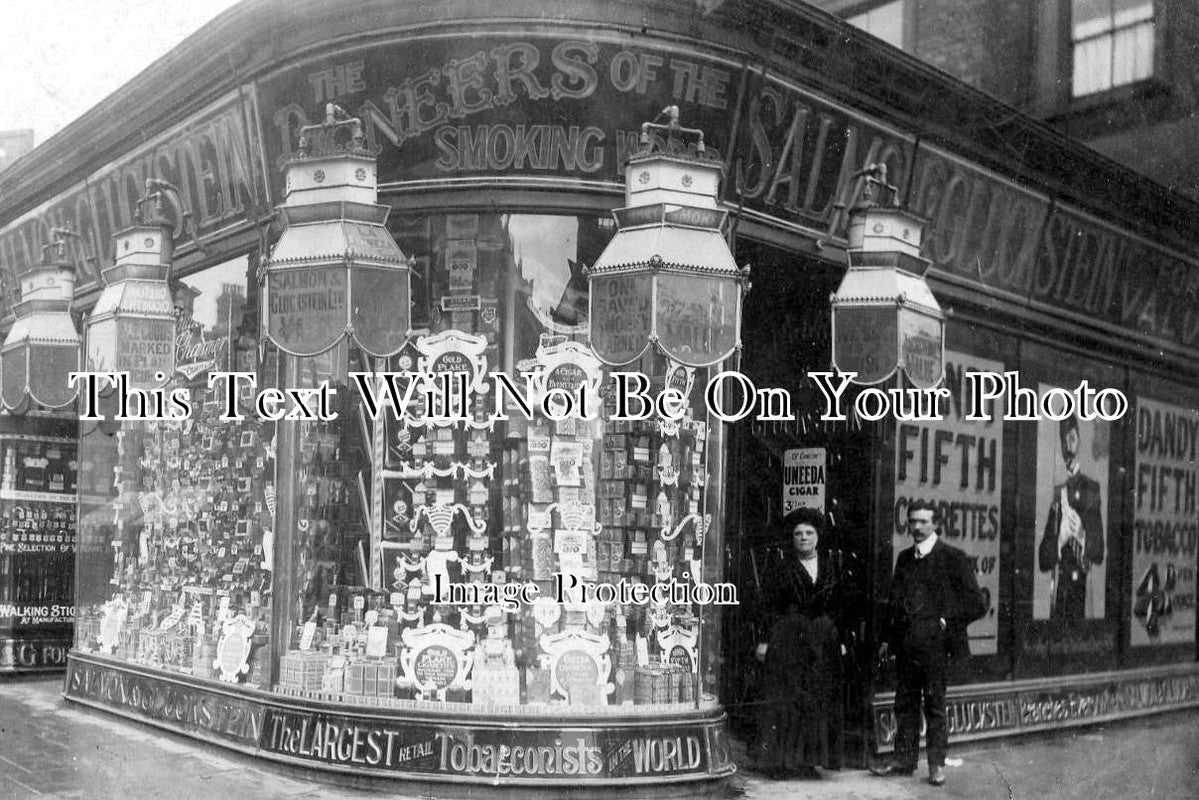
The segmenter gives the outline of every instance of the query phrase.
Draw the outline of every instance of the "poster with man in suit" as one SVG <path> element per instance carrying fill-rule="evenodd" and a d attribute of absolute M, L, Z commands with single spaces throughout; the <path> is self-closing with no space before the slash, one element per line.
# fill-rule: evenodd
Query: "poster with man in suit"
<path fill-rule="evenodd" d="M 1034 585 L 1034 619 L 1075 620 L 1104 618 L 1107 541 L 1105 522 L 1109 460 L 1110 423 L 1102 420 L 1081 420 L 1074 416 L 1059 420 L 1042 419 L 1038 424 L 1036 528 L 1038 539 Z M 1042 396 L 1051 387 L 1041 385 Z"/>

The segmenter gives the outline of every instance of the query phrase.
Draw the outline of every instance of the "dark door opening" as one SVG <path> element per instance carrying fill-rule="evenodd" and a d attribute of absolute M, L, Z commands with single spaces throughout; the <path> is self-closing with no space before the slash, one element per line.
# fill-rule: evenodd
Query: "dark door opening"
<path fill-rule="evenodd" d="M 869 654 L 864 643 L 869 606 L 870 522 L 874 477 L 871 427 L 848 422 L 822 421 L 826 403 L 806 373 L 831 368 L 830 292 L 836 288 L 841 272 L 830 265 L 758 243 L 741 241 L 737 249 L 738 262 L 752 264 L 752 288 L 744 302 L 741 371 L 759 388 L 786 388 L 792 399 L 791 418 L 786 421 L 758 421 L 753 416 L 730 426 L 726 576 L 739 586 L 741 602 L 725 629 L 724 694 L 734 734 L 752 747 L 763 708 L 762 669 L 753 652 L 766 633 L 757 611 L 763 579 L 791 541 L 780 534 L 778 523 L 784 513 L 786 487 L 790 503 L 818 503 L 811 486 L 802 498 L 785 486 L 784 464 L 800 457 L 824 461 L 823 507 L 827 529 L 818 547 L 839 563 L 849 589 L 841 636 L 846 652 L 840 664 L 844 678 L 842 734 L 834 745 L 834 760 L 847 766 L 864 766 L 868 749 Z"/>

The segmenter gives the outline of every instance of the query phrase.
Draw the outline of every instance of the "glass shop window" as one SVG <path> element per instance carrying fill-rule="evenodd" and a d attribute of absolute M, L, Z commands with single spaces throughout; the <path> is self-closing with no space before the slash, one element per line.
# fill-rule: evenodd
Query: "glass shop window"
<path fill-rule="evenodd" d="M 706 371 L 687 371 L 649 354 L 628 367 L 648 373 L 658 387 L 671 380 L 689 392 L 693 414 L 677 426 L 570 419 L 555 421 L 536 409 L 529 421 L 510 404 L 508 421 L 491 420 L 495 390 L 485 375 L 502 371 L 523 389 L 522 373 L 543 373 L 546 385 L 572 390 L 601 369 L 586 346 L 588 298 L 583 265 L 593 263 L 615 230 L 607 218 L 488 213 L 403 216 L 388 222 L 404 253 L 412 257 L 413 334 L 401 354 L 374 360 L 354 348 L 313 358 L 281 359 L 283 378 L 291 385 L 335 384 L 338 420 L 279 427 L 279 524 L 293 534 L 291 589 L 276 583 L 276 602 L 285 602 L 289 640 L 280 653 L 278 692 L 388 708 L 432 701 L 490 709 L 527 704 L 550 713 L 566 705 L 621 711 L 623 706 L 657 704 L 694 708 L 716 678 L 700 672 L 701 613 L 718 633 L 711 612 L 684 601 L 637 606 L 571 596 L 556 603 L 554 574 L 572 574 L 597 585 L 642 584 L 719 573 L 720 547 L 703 549 L 709 495 L 721 490 L 708 456 L 716 445 L 702 413 Z M 348 372 L 379 370 L 483 374 L 467 398 L 466 420 L 442 424 L 425 413 L 461 409 L 457 400 L 417 387 L 404 419 L 370 417 Z M 598 410 L 612 402 L 603 396 L 591 398 Z M 515 590 L 531 585 L 538 593 L 520 597 Z"/>
<path fill-rule="evenodd" d="M 904 0 L 894 0 L 861 13 L 845 18 L 849 23 L 895 47 L 903 49 L 904 45 Z"/>
<path fill-rule="evenodd" d="M 7 605 L 9 610 L 0 614 L 0 636 L 61 636 L 69 634 L 75 540 L 77 451 L 75 442 L 64 438 L 23 433 L 0 435 L 0 605 Z M 14 608 L 45 608 L 43 612 L 14 613 Z"/>
<path fill-rule="evenodd" d="M 1104 91 L 1151 77 L 1153 73 L 1155 42 L 1154 6 L 1151 0 L 1073 0 L 1071 33 L 1073 48 L 1073 96 L 1080 97 Z"/>
<path fill-rule="evenodd" d="M 172 286 L 176 315 L 176 371 L 164 392 L 183 387 L 190 391 L 191 415 L 176 421 L 109 420 L 81 423 L 81 468 L 76 648 L 167 670 L 265 685 L 269 680 L 272 549 L 274 537 L 274 432 L 251 414 L 242 421 L 222 421 L 221 385 L 207 389 L 209 371 L 254 370 L 257 359 L 255 300 L 248 293 L 247 260 L 244 256 L 184 278 Z M 112 411 L 115 396 L 105 399 L 105 411 Z"/>

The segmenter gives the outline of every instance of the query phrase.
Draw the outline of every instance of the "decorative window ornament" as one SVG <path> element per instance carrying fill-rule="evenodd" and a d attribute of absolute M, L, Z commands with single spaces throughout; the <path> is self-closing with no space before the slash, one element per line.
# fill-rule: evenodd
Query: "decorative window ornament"
<path fill-rule="evenodd" d="M 687 673 L 695 675 L 698 671 L 698 630 L 690 627 L 680 627 L 673 624 L 668 627 L 656 631 L 656 635 L 660 648 L 662 663 L 682 666 Z"/>
<path fill-rule="evenodd" d="M 539 642 L 542 650 L 549 658 L 552 691 L 565 698 L 572 704 L 598 705 L 607 704 L 606 696 L 614 691 L 614 685 L 607 680 L 611 672 L 611 659 L 608 653 L 610 642 L 607 636 L 576 629 L 572 629 L 558 633 L 541 635 Z"/>
<path fill-rule="evenodd" d="M 416 688 L 424 699 L 444 700 L 447 689 L 470 689 L 469 677 L 473 663 L 473 651 L 476 641 L 474 632 L 455 629 L 443 623 L 435 622 L 420 628 L 406 628 L 401 635 L 403 646 L 400 655 L 402 674 L 397 683 Z"/>
<path fill-rule="evenodd" d="M 221 637 L 217 647 L 216 658 L 213 662 L 213 668 L 218 670 L 220 680 L 232 683 L 240 682 L 242 676 L 249 672 L 248 660 L 251 652 L 250 638 L 254 630 L 254 624 L 244 615 L 240 614 L 223 623 Z"/>

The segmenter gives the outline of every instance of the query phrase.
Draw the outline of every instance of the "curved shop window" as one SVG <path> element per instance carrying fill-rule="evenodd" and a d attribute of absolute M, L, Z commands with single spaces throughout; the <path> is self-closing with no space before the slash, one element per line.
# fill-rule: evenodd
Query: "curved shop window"
<path fill-rule="evenodd" d="M 263 685 L 270 673 L 268 635 L 271 609 L 274 463 L 272 433 L 255 419 L 220 421 L 219 397 L 206 387 L 210 371 L 253 370 L 257 353 L 254 304 L 248 297 L 247 258 L 241 257 L 174 282 L 176 372 L 160 395 L 165 398 L 186 388 L 192 413 L 177 421 L 112 420 L 117 394 L 104 399 L 105 422 L 81 421 L 80 453 L 81 475 L 78 539 L 76 648 L 150 666 L 214 678 L 220 671 L 214 664 L 225 625 L 235 623 L 244 636 L 246 680 Z M 152 413 L 154 397 L 128 396 L 128 415 Z"/>
<path fill-rule="evenodd" d="M 388 227 L 412 263 L 412 334 L 398 355 L 376 360 L 346 341 L 321 355 L 295 358 L 267 348 L 259 384 L 330 390 L 324 401 L 336 418 L 264 424 L 248 411 L 245 422 L 217 422 L 218 404 L 197 387 L 191 423 L 127 423 L 115 434 L 100 428 L 84 437 L 84 458 L 117 466 L 113 487 L 95 486 L 80 530 L 96 554 L 81 601 L 78 646 L 119 658 L 303 697 L 385 708 L 439 705 L 482 712 L 521 705 L 529 712 L 625 713 L 628 705 L 691 708 L 715 706 L 718 601 L 736 599 L 721 584 L 719 425 L 710 425 L 702 398 L 709 372 L 677 365 L 652 350 L 622 369 L 646 374 L 651 395 L 667 384 L 685 391 L 690 410 L 678 424 L 611 420 L 614 382 L 587 345 L 587 283 L 581 267 L 594 262 L 615 230 L 607 217 L 481 213 L 393 217 Z M 203 340 L 250 341 L 237 304 L 221 303 L 222 283 L 213 279 L 197 288 L 196 305 L 217 309 Z M 386 396 L 388 373 L 401 399 L 409 386 L 404 371 L 449 375 L 445 384 L 415 384 L 400 420 L 387 407 L 374 416 L 365 395 Z M 595 419 L 556 419 L 568 397 L 592 404 Z M 533 408 L 527 419 L 514 395 L 497 387 L 500 372 Z M 465 386 L 465 421 L 436 420 L 463 413 L 458 386 Z"/>

